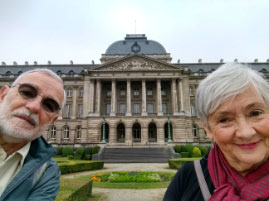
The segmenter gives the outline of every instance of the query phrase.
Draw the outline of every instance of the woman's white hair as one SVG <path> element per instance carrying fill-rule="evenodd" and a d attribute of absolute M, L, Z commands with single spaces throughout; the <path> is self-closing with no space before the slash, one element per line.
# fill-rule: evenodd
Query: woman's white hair
<path fill-rule="evenodd" d="M 257 94 L 262 96 L 267 104 L 269 105 L 269 85 L 264 76 L 264 75 L 252 69 L 245 64 L 235 63 L 228 63 L 221 66 L 215 71 L 202 80 L 198 87 L 196 97 L 196 105 L 198 116 L 208 127 L 208 116 L 214 112 L 221 104 L 231 98 L 233 98 L 237 95 L 242 93 L 250 87 L 253 87 Z"/>
<path fill-rule="evenodd" d="M 37 69 L 30 70 L 25 72 L 18 76 L 14 82 L 12 83 L 11 87 L 15 86 L 19 81 L 21 78 L 28 74 L 37 72 L 38 73 L 44 74 L 49 76 L 55 79 L 60 82 L 63 88 L 64 89 L 64 84 L 62 78 L 60 77 L 55 73 L 51 70 L 50 69 L 42 68 L 35 68 Z M 65 89 L 64 91 L 64 98 L 61 104 L 61 108 L 63 108 L 66 101 L 66 96 Z"/>

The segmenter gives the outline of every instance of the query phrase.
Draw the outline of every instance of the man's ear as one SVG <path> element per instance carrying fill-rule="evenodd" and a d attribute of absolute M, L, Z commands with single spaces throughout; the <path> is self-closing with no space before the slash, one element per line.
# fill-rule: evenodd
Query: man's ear
<path fill-rule="evenodd" d="M 209 127 L 207 126 L 203 120 L 200 120 L 201 123 L 208 136 L 210 140 L 214 140 L 214 136 L 211 131 Z"/>
<path fill-rule="evenodd" d="M 51 122 L 52 124 L 58 119 L 58 115 L 56 115 Z"/>
<path fill-rule="evenodd" d="M 7 94 L 10 88 L 6 85 L 4 86 L 0 89 L 0 102 L 2 102 L 4 98 Z"/>

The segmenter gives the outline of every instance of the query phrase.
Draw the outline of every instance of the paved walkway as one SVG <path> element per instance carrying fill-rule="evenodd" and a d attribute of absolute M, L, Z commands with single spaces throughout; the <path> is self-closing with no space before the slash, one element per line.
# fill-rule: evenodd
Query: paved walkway
<path fill-rule="evenodd" d="M 155 189 L 145 189 L 147 190 L 139 189 L 141 190 L 133 189 L 119 189 L 101 188 L 93 187 L 92 194 L 102 194 L 99 201 L 161 201 L 166 190 L 165 188 Z M 104 165 L 104 169 L 95 171 L 90 171 L 61 176 L 64 178 L 72 178 L 83 175 L 87 175 L 94 174 L 100 172 L 123 171 L 152 171 L 173 172 L 177 171 L 169 168 L 167 163 L 117 163 L 113 164 L 108 163 Z"/>

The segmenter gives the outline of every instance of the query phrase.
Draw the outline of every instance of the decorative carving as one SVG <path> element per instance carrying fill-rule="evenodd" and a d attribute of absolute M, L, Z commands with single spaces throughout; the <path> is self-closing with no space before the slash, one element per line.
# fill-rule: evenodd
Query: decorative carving
<path fill-rule="evenodd" d="M 142 59 L 132 59 L 134 60 L 129 60 L 119 63 L 117 63 L 107 67 L 106 70 L 156 70 L 167 69 L 167 68 L 160 64 L 148 61 L 146 61 Z"/>

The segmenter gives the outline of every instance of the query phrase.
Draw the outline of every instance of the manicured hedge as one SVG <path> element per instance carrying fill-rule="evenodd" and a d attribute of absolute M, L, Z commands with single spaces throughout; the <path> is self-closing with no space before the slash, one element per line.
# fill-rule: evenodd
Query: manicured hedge
<path fill-rule="evenodd" d="M 61 174 L 65 174 L 77 172 L 86 171 L 91 170 L 102 169 L 104 165 L 104 162 L 102 161 L 72 161 L 68 163 L 62 163 L 58 164 L 61 172 Z"/>
<path fill-rule="evenodd" d="M 181 167 L 184 163 L 184 162 L 191 161 L 199 160 L 202 158 L 177 158 L 175 159 L 170 159 L 168 160 L 169 164 L 169 167 L 173 169 L 177 169 Z"/>
<path fill-rule="evenodd" d="M 73 193 L 66 199 L 64 200 L 67 201 L 84 201 L 88 200 L 92 193 L 92 181 L 90 180 L 89 182 L 84 185 L 80 188 L 78 189 Z"/>

